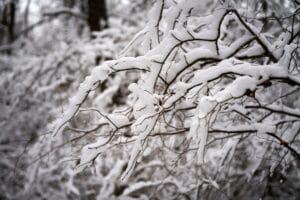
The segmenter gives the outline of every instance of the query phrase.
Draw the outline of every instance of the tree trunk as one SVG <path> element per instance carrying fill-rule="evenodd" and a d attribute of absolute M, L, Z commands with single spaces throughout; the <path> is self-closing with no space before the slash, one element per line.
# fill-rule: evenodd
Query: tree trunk
<path fill-rule="evenodd" d="M 29 12 L 30 8 L 31 0 L 27 0 L 27 1 L 24 14 L 24 30 L 28 28 L 28 24 Z M 26 32 L 25 35 L 27 35 Z"/>
<path fill-rule="evenodd" d="M 88 24 L 91 32 L 92 31 L 99 31 L 103 29 L 108 27 L 108 19 L 106 9 L 106 4 L 105 0 L 88 0 Z"/>
<path fill-rule="evenodd" d="M 8 45 L 12 43 L 14 41 L 15 37 L 15 29 L 14 31 L 15 26 L 15 22 L 16 6 L 16 1 L 14 0 L 12 0 L 3 4 L 3 8 L 0 11 L 0 45 Z M 8 50 L 2 51 L 9 54 L 11 53 L 11 49 L 9 48 L 6 49 Z"/>
<path fill-rule="evenodd" d="M 8 14 L 8 24 L 7 22 L 8 31 L 9 43 L 13 42 L 14 38 L 14 34 L 15 18 L 15 10 L 16 8 L 15 3 L 14 1 L 10 1 L 12 2 L 8 3 L 8 11 L 7 16 Z"/>
<path fill-rule="evenodd" d="M 16 8 L 15 1 L 10 1 L 10 2 L 4 5 L 4 7 L 2 15 L 1 24 L 3 28 L 4 30 L 5 28 L 6 35 L 4 32 L 4 37 L 2 38 L 7 38 L 7 42 L 9 43 L 13 42 L 14 38 L 14 34 L 15 18 L 15 14 Z"/>

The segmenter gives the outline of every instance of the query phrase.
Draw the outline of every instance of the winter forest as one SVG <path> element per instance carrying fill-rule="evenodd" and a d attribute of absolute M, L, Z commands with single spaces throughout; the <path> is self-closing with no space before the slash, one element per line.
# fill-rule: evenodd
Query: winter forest
<path fill-rule="evenodd" d="M 9 200 L 182 200 L 300 200 L 300 0 L 294 0 L 0 0 L 0 200 Z"/>

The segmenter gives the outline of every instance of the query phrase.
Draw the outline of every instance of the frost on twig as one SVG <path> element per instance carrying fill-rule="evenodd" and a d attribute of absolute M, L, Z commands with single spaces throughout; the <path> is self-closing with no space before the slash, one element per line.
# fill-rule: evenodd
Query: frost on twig
<path fill-rule="evenodd" d="M 196 11 L 204 11 L 205 3 L 196 0 L 180 1 L 176 3 L 172 1 L 162 0 L 156 2 L 150 13 L 149 21 L 145 29 L 139 32 L 123 51 L 122 56 L 129 50 L 136 47 L 140 42 L 145 53 L 136 57 L 122 57 L 116 60 L 107 62 L 100 66 L 95 68 L 80 86 L 76 95 L 70 99 L 69 105 L 62 117 L 55 124 L 53 136 L 61 132 L 67 124 L 80 110 L 83 103 L 88 97 L 89 93 L 100 83 L 124 72 L 125 78 L 120 75 L 125 81 L 130 71 L 136 72 L 135 80 L 129 83 L 124 90 L 129 91 L 123 96 L 117 97 L 126 99 L 121 112 L 117 106 L 113 106 L 108 113 L 96 108 L 84 110 L 95 111 L 100 114 L 99 118 L 109 124 L 109 128 L 100 130 L 96 138 L 96 143 L 89 143 L 82 148 L 81 153 L 80 164 L 76 167 L 81 169 L 88 164 L 94 163 L 99 155 L 116 148 L 125 148 L 129 153 L 128 163 L 120 177 L 125 183 L 130 180 L 138 163 L 155 151 L 165 155 L 166 150 L 171 161 L 164 161 L 167 169 L 171 162 L 177 164 L 181 158 L 186 161 L 185 165 L 205 166 L 206 161 L 212 164 L 219 162 L 218 167 L 226 164 L 225 159 L 233 160 L 235 152 L 244 139 L 255 140 L 255 136 L 266 134 L 268 139 L 281 142 L 283 147 L 291 151 L 297 159 L 300 152 L 280 137 L 284 124 L 299 120 L 299 109 L 292 105 L 282 105 L 270 103 L 272 95 L 279 96 L 274 90 L 274 83 L 278 87 L 293 86 L 298 88 L 300 84 L 298 65 L 295 60 L 296 52 L 299 52 L 299 35 L 299 26 L 292 24 L 294 32 L 285 38 L 281 35 L 281 40 L 274 45 L 281 45 L 277 49 L 268 39 L 269 35 L 260 32 L 253 22 L 246 19 L 243 14 L 245 10 L 236 8 L 237 4 L 223 3 L 217 3 L 211 13 L 206 15 L 201 15 Z M 206 156 L 205 152 L 215 144 L 223 145 L 223 141 L 230 138 L 237 139 L 233 142 L 226 143 L 226 153 L 222 159 L 210 152 Z M 155 186 L 157 182 L 141 182 L 126 189 L 124 195 L 145 187 Z M 213 179 L 202 179 L 219 190 L 221 186 Z M 118 83 L 118 87 L 107 91 L 111 93 L 119 91 L 122 83 Z M 288 120 L 274 124 L 270 121 L 277 122 L 280 117 Z"/>

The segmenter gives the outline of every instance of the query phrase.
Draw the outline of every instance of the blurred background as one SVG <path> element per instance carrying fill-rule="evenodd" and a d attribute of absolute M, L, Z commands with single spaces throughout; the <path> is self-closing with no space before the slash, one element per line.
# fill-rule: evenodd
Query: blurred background
<path fill-rule="evenodd" d="M 48 124 L 64 110 L 64 106 L 93 67 L 100 64 L 104 61 L 117 58 L 118 54 L 139 30 L 145 25 L 147 13 L 151 5 L 151 1 L 141 0 L 134 1 L 120 0 L 15 0 L 0 0 L 0 151 L 0 199 L 95 199 L 99 192 L 99 177 L 93 178 L 90 173 L 75 176 L 71 168 L 47 160 L 44 164 L 45 170 L 41 172 L 41 163 L 35 165 L 40 158 L 48 156 L 47 152 L 51 151 L 56 158 L 61 158 L 53 148 L 53 144 L 49 144 L 45 138 L 48 134 Z M 103 86 L 99 89 L 100 93 L 107 86 Z M 134 51 L 131 55 L 136 55 L 140 52 Z M 73 181 L 78 187 L 72 187 Z M 64 154 L 69 150 L 64 149 Z"/>

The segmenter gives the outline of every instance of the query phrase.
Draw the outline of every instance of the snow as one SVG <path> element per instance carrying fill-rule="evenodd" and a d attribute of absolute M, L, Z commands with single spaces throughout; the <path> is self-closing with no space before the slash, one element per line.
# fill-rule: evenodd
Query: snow
<path fill-rule="evenodd" d="M 242 96 L 248 89 L 252 91 L 256 88 L 258 82 L 257 81 L 257 80 L 252 78 L 248 76 L 242 76 L 244 77 L 240 77 L 235 80 L 228 86 L 223 90 L 216 94 L 215 97 L 216 101 L 221 102 L 225 101 L 231 98 L 236 98 Z"/>
<path fill-rule="evenodd" d="M 269 124 L 263 123 L 265 124 L 259 123 L 254 123 L 253 126 L 257 131 L 258 134 L 269 133 L 274 133 L 276 130 L 276 126 L 272 125 L 274 124 Z"/>
<path fill-rule="evenodd" d="M 75 171 L 77 173 L 81 172 L 82 171 L 88 166 L 92 163 L 95 158 L 103 153 L 107 147 L 94 148 L 104 143 L 104 139 L 99 138 L 97 142 L 95 143 L 84 146 L 81 151 L 80 163 L 76 166 Z"/>
<path fill-rule="evenodd" d="M 238 21 L 238 17 L 233 13 L 228 13 L 228 9 L 233 9 L 240 4 L 227 1 L 223 4 L 208 1 L 190 0 L 185 1 L 157 0 L 149 14 L 149 20 L 144 29 L 140 30 L 127 45 L 116 60 L 107 61 L 92 69 L 90 75 L 81 83 L 77 92 L 69 101 L 68 106 L 61 118 L 54 122 L 53 139 L 63 141 L 67 134 L 61 134 L 66 126 L 75 126 L 71 135 L 80 132 L 89 136 L 74 143 L 80 159 L 76 167 L 76 173 L 93 164 L 101 176 L 101 186 L 98 198 L 110 198 L 119 187 L 124 187 L 117 198 L 125 198 L 146 188 L 150 190 L 154 185 L 157 190 L 164 184 L 171 184 L 181 192 L 192 193 L 200 184 L 207 184 L 218 190 L 222 190 L 231 184 L 230 179 L 235 176 L 256 176 L 255 170 L 260 170 L 261 162 L 269 155 L 271 160 L 275 160 L 273 154 L 282 157 L 284 152 L 272 143 L 267 143 L 264 139 L 275 139 L 261 134 L 272 133 L 291 143 L 298 129 L 297 123 L 283 121 L 297 119 L 300 115 L 297 97 L 283 97 L 280 104 L 269 102 L 278 96 L 277 88 L 284 90 L 291 83 L 300 84 L 300 78 L 295 70 L 292 74 L 289 70 L 292 60 L 296 58 L 295 49 L 299 47 L 294 44 L 287 44 L 291 37 L 288 32 L 280 34 L 278 41 L 274 32 L 267 33 L 261 32 L 263 24 L 250 19 L 244 24 Z M 91 132 L 89 127 L 102 122 L 105 126 Z M 96 58 L 97 53 L 93 52 L 85 55 L 88 60 Z M 76 194 L 76 188 L 69 182 L 69 190 Z M 245 18 L 247 11 L 243 9 L 236 11 L 242 13 L 241 18 Z M 210 2 L 214 11 L 204 11 Z M 92 50 L 93 46 L 82 48 L 82 52 Z M 264 49 L 259 41 L 271 52 L 265 54 Z M 106 38 L 109 33 L 97 35 Z M 104 51 L 103 55 L 110 55 L 109 51 Z M 76 128 L 77 123 L 85 128 Z M 199 191 L 208 191 L 206 186 Z M 263 159 L 252 158 L 260 155 Z M 275 56 L 276 63 L 269 54 Z M 92 110 L 100 115 L 92 115 Z M 247 59 L 242 58 L 247 56 L 255 58 Z M 137 55 L 132 58 L 126 55 Z M 259 58 L 254 57 L 264 54 Z M 269 87 L 268 81 L 272 82 Z"/>
<path fill-rule="evenodd" d="M 109 114 L 108 117 L 114 124 L 115 125 L 118 127 L 122 127 L 126 125 L 130 124 L 128 117 L 121 114 L 117 114 L 113 113 L 115 114 Z"/>
<path fill-rule="evenodd" d="M 127 168 L 126 169 L 122 175 L 121 180 L 126 182 L 131 175 L 133 171 L 138 159 L 141 155 L 141 153 L 145 148 L 144 146 L 146 142 L 145 141 L 150 134 L 154 127 L 156 123 L 158 117 L 155 113 L 150 115 L 145 115 L 138 118 L 136 122 L 132 125 L 132 131 L 136 133 L 138 133 L 138 137 L 137 137 L 132 150 L 131 153 Z"/>
<path fill-rule="evenodd" d="M 86 77 L 84 81 L 80 85 L 77 93 L 74 97 L 70 98 L 69 104 L 67 109 L 64 113 L 63 116 L 54 123 L 54 129 L 52 135 L 54 138 L 57 134 L 61 134 L 61 133 L 69 120 L 76 114 L 81 104 L 87 96 L 91 90 L 96 84 L 99 80 L 101 82 L 105 80 L 111 72 L 112 71 L 108 66 L 104 65 L 103 66 L 99 66 L 93 69 L 91 75 Z"/>
<path fill-rule="evenodd" d="M 216 57 L 216 56 L 215 52 L 213 52 L 210 50 L 206 48 L 202 47 L 198 48 L 193 49 L 186 54 L 186 58 L 188 62 L 189 63 L 193 62 L 195 60 L 199 59 L 199 57 L 204 58 L 211 58 Z"/>

